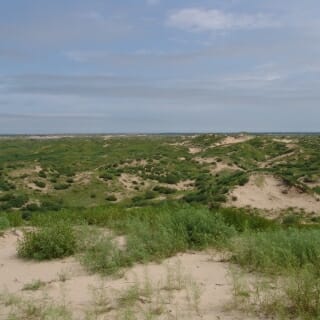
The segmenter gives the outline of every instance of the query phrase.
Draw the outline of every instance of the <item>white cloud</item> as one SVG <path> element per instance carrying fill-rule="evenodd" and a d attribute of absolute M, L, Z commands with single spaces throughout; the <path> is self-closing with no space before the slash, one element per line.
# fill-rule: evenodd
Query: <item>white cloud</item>
<path fill-rule="evenodd" d="M 248 29 L 263 28 L 276 27 L 280 25 L 280 23 L 271 17 L 263 14 L 240 14 L 226 13 L 222 11 L 213 9 L 189 8 L 183 9 L 173 13 L 168 17 L 167 24 L 170 26 L 185 30 L 196 31 L 209 31 L 235 29 Z"/>

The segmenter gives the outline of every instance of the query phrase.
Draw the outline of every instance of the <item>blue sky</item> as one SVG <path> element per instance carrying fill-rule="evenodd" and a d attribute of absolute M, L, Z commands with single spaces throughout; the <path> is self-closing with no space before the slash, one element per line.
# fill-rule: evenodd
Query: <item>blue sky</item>
<path fill-rule="evenodd" d="M 12 0 L 0 2 L 0 134 L 23 133 L 75 133 L 124 132 L 246 131 L 320 131 L 320 59 L 320 2 L 315 0 L 218 0 L 205 1 L 177 0 L 55 0 Z"/>

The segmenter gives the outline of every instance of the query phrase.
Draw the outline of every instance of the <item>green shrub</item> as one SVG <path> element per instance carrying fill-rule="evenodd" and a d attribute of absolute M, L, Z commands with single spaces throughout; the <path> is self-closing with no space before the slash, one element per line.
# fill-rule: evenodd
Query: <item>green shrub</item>
<path fill-rule="evenodd" d="M 0 197 L 0 201 L 9 201 L 15 198 L 14 194 L 10 193 L 4 193 L 6 194 L 2 194 Z"/>
<path fill-rule="evenodd" d="M 34 182 L 33 180 L 34 184 L 40 188 L 44 188 L 46 186 L 45 182 L 38 180 L 34 180 Z"/>
<path fill-rule="evenodd" d="M 69 184 L 63 183 L 57 183 L 53 185 L 54 189 L 57 190 L 64 190 L 69 188 Z"/>
<path fill-rule="evenodd" d="M 16 195 L 11 198 L 7 203 L 8 207 L 11 208 L 19 208 L 23 206 L 28 201 L 28 197 L 27 196 L 22 194 L 23 195 Z"/>
<path fill-rule="evenodd" d="M 44 227 L 39 229 L 35 231 L 25 232 L 23 239 L 18 242 L 17 252 L 20 257 L 25 258 L 40 260 L 46 260 L 60 258 L 72 255 L 76 249 L 76 237 L 74 232 L 70 225 L 66 224 L 66 223 L 62 221 L 48 227 Z"/>
<path fill-rule="evenodd" d="M 172 174 L 170 174 L 166 176 L 162 179 L 162 182 L 170 184 L 177 184 L 180 180 L 181 179 L 177 176 Z"/>
<path fill-rule="evenodd" d="M 7 217 L 3 216 L 0 216 L 0 231 L 3 230 L 4 230 L 10 227 L 10 222 Z"/>
<path fill-rule="evenodd" d="M 148 200 L 153 199 L 157 196 L 156 192 L 149 190 L 145 192 L 144 197 L 144 198 Z"/>
<path fill-rule="evenodd" d="M 42 178 L 46 178 L 47 176 L 44 170 L 41 170 L 38 174 L 38 176 Z"/>
<path fill-rule="evenodd" d="M 117 197 L 114 195 L 108 195 L 108 197 L 107 195 L 105 199 L 108 201 L 114 202 L 117 201 Z"/>
<path fill-rule="evenodd" d="M 152 189 L 155 191 L 163 194 L 171 194 L 176 192 L 176 190 L 174 189 L 162 186 L 156 186 Z"/>
<path fill-rule="evenodd" d="M 314 192 L 316 192 L 318 194 L 320 194 L 320 187 L 315 187 L 313 188 Z"/>
<path fill-rule="evenodd" d="M 36 203 L 31 203 L 27 204 L 24 208 L 25 210 L 30 211 L 38 211 L 42 208 Z"/>

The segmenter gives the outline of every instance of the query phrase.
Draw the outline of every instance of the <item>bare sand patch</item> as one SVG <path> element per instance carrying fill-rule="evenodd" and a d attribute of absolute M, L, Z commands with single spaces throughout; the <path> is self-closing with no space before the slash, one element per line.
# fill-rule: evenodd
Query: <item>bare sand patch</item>
<path fill-rule="evenodd" d="M 117 279 L 87 274 L 74 258 L 70 258 L 47 262 L 29 262 L 16 258 L 16 243 L 20 233 L 11 231 L 6 233 L 4 237 L 0 238 L 0 252 L 1 270 L 0 275 L 1 291 L 8 296 L 13 294 L 38 305 L 44 302 L 62 304 L 72 311 L 74 319 L 87 319 L 88 311 L 97 319 L 122 319 L 129 305 L 137 319 L 145 319 L 146 313 L 152 310 L 158 319 L 215 319 L 228 320 L 243 319 L 243 314 L 233 311 L 227 311 L 226 306 L 232 304 L 232 282 L 228 274 L 229 267 L 227 263 L 221 261 L 219 255 L 199 252 L 180 254 L 174 257 L 167 259 L 160 264 L 152 263 L 145 265 L 137 265 L 127 270 L 121 278 Z M 35 280 L 41 280 L 43 285 L 36 290 L 29 291 L 23 290 L 24 286 Z M 7 305 L 2 305 L 0 300 L 1 310 L 0 319 L 6 319 L 11 307 Z M 247 316 L 246 319 L 253 319 Z"/>
<path fill-rule="evenodd" d="M 101 137 L 105 140 L 109 140 L 113 138 L 113 136 L 111 135 L 106 135 Z"/>
<path fill-rule="evenodd" d="M 250 140 L 254 138 L 254 136 L 244 135 L 238 135 L 234 136 L 228 136 L 215 144 L 214 147 L 217 146 L 229 145 L 233 144 L 242 143 Z"/>
<path fill-rule="evenodd" d="M 144 182 L 142 178 L 138 176 L 130 174 L 124 173 L 122 173 L 119 178 L 119 181 L 125 189 L 134 189 L 135 187 L 143 182 Z"/>
<path fill-rule="evenodd" d="M 238 170 L 242 170 L 242 169 L 234 164 L 229 164 L 222 161 L 217 161 L 217 158 L 213 157 L 195 157 L 197 158 L 192 159 L 200 164 L 205 164 L 209 165 L 210 173 L 213 174 L 217 173 L 224 170 L 231 170 L 233 171 Z"/>
<path fill-rule="evenodd" d="M 14 178 L 16 178 L 25 175 L 32 175 L 37 174 L 44 169 L 39 165 L 37 165 L 33 167 L 29 167 L 18 169 L 13 170 L 9 172 L 9 175 Z"/>
<path fill-rule="evenodd" d="M 194 187 L 195 181 L 190 179 L 186 180 L 181 181 L 174 185 L 172 186 L 175 188 L 179 191 L 181 191 L 192 190 Z"/>
<path fill-rule="evenodd" d="M 175 184 L 171 184 L 161 183 L 159 185 L 173 189 L 180 191 L 182 191 L 193 190 L 195 185 L 195 181 L 190 179 L 186 179 L 188 180 L 182 180 Z"/>
<path fill-rule="evenodd" d="M 228 204 L 239 207 L 244 207 L 249 206 L 254 208 L 270 210 L 282 210 L 290 208 L 294 208 L 301 209 L 307 212 L 313 212 L 320 215 L 320 202 L 313 196 L 309 194 L 301 192 L 300 190 L 294 187 L 289 187 L 284 184 L 282 180 L 270 175 L 252 175 L 246 185 L 237 187 L 231 192 Z M 233 197 L 235 201 L 231 201 Z"/>
<path fill-rule="evenodd" d="M 89 171 L 84 172 L 78 173 L 74 176 L 74 182 L 75 182 L 81 185 L 86 185 L 90 184 L 93 172 Z"/>
<path fill-rule="evenodd" d="M 196 154 L 202 152 L 202 148 L 196 147 L 189 147 L 188 150 L 190 154 Z"/>
<path fill-rule="evenodd" d="M 215 164 L 217 161 L 215 157 L 196 157 L 194 158 L 193 159 L 193 160 L 200 164 Z"/>
<path fill-rule="evenodd" d="M 141 166 L 144 167 L 149 163 L 144 159 L 140 159 L 142 160 L 135 160 L 129 161 L 119 165 L 119 168 L 130 167 L 137 167 Z M 155 162 L 155 160 L 152 161 Z"/>
<path fill-rule="evenodd" d="M 265 168 L 273 165 L 276 164 L 284 163 L 288 158 L 296 154 L 296 152 L 294 151 L 287 153 L 271 158 L 264 162 L 260 163 L 260 165 L 258 165 L 262 168 Z"/>
<path fill-rule="evenodd" d="M 33 182 L 31 181 L 27 181 L 26 184 L 25 184 L 27 188 L 37 191 L 45 193 L 51 192 L 49 191 L 53 189 L 52 188 L 49 182 L 47 181 L 46 180 L 46 185 L 42 188 L 38 186 Z"/>
<path fill-rule="evenodd" d="M 18 239 L 22 237 L 22 231 L 12 230 L 10 232 L 6 232 L 3 237 L 0 238 L 0 289 L 2 290 L 6 289 L 12 292 L 15 292 L 21 290 L 25 283 L 29 283 L 34 280 L 38 279 L 44 282 L 51 282 L 56 280 L 59 274 L 66 273 L 70 273 L 75 275 L 79 275 L 80 267 L 76 261 L 72 258 L 70 258 L 48 262 L 41 262 L 25 261 L 17 257 L 16 248 Z"/>
<path fill-rule="evenodd" d="M 217 162 L 215 165 L 210 167 L 210 173 L 213 174 L 220 172 L 224 170 L 228 170 L 235 171 L 239 170 L 244 171 L 241 168 L 233 164 L 229 164 L 222 162 Z"/>
<path fill-rule="evenodd" d="M 275 141 L 273 142 L 278 142 L 288 144 L 293 144 L 297 142 L 297 140 L 288 138 L 275 138 L 271 140 Z"/>

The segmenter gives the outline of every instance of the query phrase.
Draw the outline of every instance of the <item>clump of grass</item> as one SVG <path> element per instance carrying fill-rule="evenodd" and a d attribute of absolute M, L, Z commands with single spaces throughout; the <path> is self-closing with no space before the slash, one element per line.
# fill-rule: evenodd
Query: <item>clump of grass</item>
<path fill-rule="evenodd" d="M 253 234 L 247 234 L 236 239 L 233 243 L 234 261 L 253 270 L 273 273 L 279 271 L 284 271 L 296 268 L 301 268 L 307 265 L 320 266 L 320 230 L 304 230 L 290 229 L 288 230 L 281 230 L 269 232 L 264 232 Z"/>
<path fill-rule="evenodd" d="M 62 221 L 47 227 L 43 227 L 37 230 L 25 232 L 23 239 L 18 242 L 17 252 L 19 257 L 23 258 L 39 260 L 48 260 L 53 259 L 60 258 L 72 255 L 76 250 L 77 243 L 75 233 L 71 226 Z"/>
<path fill-rule="evenodd" d="M 256 274 L 254 279 L 249 280 L 245 277 L 240 278 L 233 275 L 235 306 L 247 312 L 252 312 L 282 319 L 319 319 L 320 315 L 320 280 L 314 267 L 306 266 L 302 268 L 288 271 L 286 275 L 281 277 L 271 277 L 267 275 Z"/>
<path fill-rule="evenodd" d="M 320 259 L 320 230 L 306 230 L 288 229 L 251 234 L 244 234 L 233 242 L 233 260 L 251 271 L 257 271 L 262 272 L 262 277 L 266 277 L 270 283 L 266 286 L 259 286 L 259 281 L 254 281 L 255 290 L 248 290 L 246 295 L 241 298 L 247 301 L 246 306 L 259 312 L 263 312 L 269 315 L 276 315 L 284 318 L 317 319 L 320 317 L 320 275 L 319 271 Z M 234 293 L 239 296 L 241 291 Z M 270 275 L 276 275 L 276 277 L 270 277 Z"/>
<path fill-rule="evenodd" d="M 7 319 L 14 320 L 18 320 L 22 319 L 29 320 L 41 319 L 56 320 L 72 320 L 72 313 L 63 305 L 53 305 L 35 304 L 30 301 L 22 301 L 20 304 L 16 305 L 10 313 Z"/>
<path fill-rule="evenodd" d="M 38 279 L 24 285 L 22 290 L 31 291 L 35 291 L 39 289 L 44 286 L 45 286 L 45 282 L 42 281 Z"/>
<path fill-rule="evenodd" d="M 179 307 L 184 310 L 188 309 L 188 313 L 199 315 L 200 307 L 201 290 L 199 285 L 187 274 L 181 268 L 181 264 L 178 260 L 176 264 L 168 266 L 167 271 L 163 278 L 155 282 L 149 278 L 147 269 L 143 279 L 137 277 L 127 286 L 119 290 L 111 288 L 102 283 L 99 287 L 93 289 L 93 300 L 90 307 L 87 311 L 87 319 L 108 318 L 112 318 L 113 313 L 116 313 L 116 319 L 145 319 L 172 318 L 172 306 L 178 307 L 178 303 L 184 303 Z M 184 293 L 187 298 L 182 302 L 178 300 Z"/>
<path fill-rule="evenodd" d="M 108 238 L 102 238 L 88 246 L 86 250 L 83 254 L 80 259 L 82 264 L 91 272 L 95 272 L 106 275 L 109 274 L 114 274 L 119 272 L 120 268 L 125 267 L 130 265 L 130 259 Z"/>

